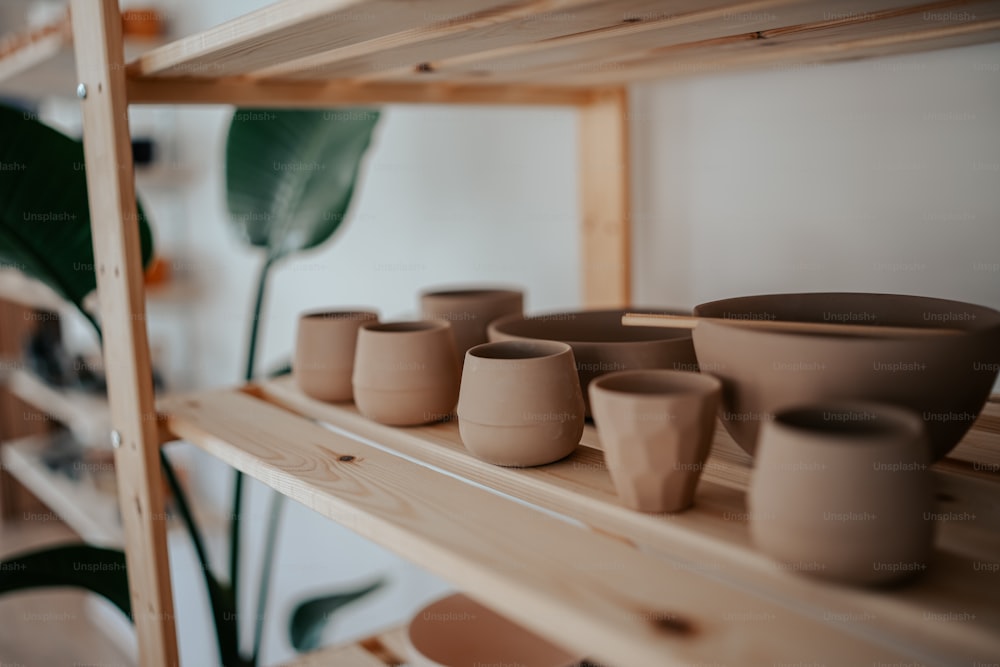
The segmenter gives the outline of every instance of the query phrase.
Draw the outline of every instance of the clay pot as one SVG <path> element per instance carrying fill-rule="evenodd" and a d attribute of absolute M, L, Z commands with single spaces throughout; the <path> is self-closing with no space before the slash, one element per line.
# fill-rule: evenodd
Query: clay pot
<path fill-rule="evenodd" d="M 677 512 L 693 504 L 695 490 L 711 448 L 722 386 L 718 380 L 708 375 L 690 372 L 663 370 L 640 370 L 606 374 L 591 382 L 590 394 L 595 423 L 609 471 L 622 503 L 626 506 L 643 512 Z"/>
<path fill-rule="evenodd" d="M 584 403 L 571 349 L 567 344 L 550 341 L 510 341 L 482 344 L 467 351 L 458 406 L 460 435 L 467 449 L 479 458 L 497 465 L 521 467 L 543 465 L 563 458 L 571 453 L 580 441 L 584 427 Z"/>
<path fill-rule="evenodd" d="M 914 410 L 927 424 L 934 461 L 944 456 L 960 441 L 983 408 L 1000 368 L 1000 311 L 955 301 L 912 296 L 854 293 L 813 293 L 752 296 L 717 301 L 696 306 L 695 314 L 708 317 L 910 326 L 932 329 L 952 326 L 963 333 L 922 336 L 888 335 L 855 336 L 809 334 L 754 330 L 703 320 L 694 331 L 694 343 L 701 369 L 722 379 L 725 387 L 721 417 L 727 430 L 744 450 L 753 455 L 760 422 L 789 405 L 847 399 L 887 403 Z"/>
<path fill-rule="evenodd" d="M 410 321 L 382 324 L 374 323 L 363 325 L 359 331 L 353 380 L 355 402 L 362 415 L 381 423 L 395 425 L 415 425 L 451 418 L 458 396 L 460 375 L 450 323 L 441 321 Z"/>
<path fill-rule="evenodd" d="M 302 392 L 313 398 L 330 402 L 350 401 L 353 397 L 351 381 L 354 366 L 355 350 L 358 330 L 362 324 L 379 321 L 377 312 L 369 310 L 310 311 L 299 316 L 293 360 L 293 375 Z"/>
<path fill-rule="evenodd" d="M 466 351 L 473 346 L 488 342 L 487 327 L 494 320 L 504 316 L 523 313 L 523 291 L 510 289 L 469 288 L 465 289 L 435 290 L 422 293 L 420 299 L 421 317 L 425 319 L 439 319 L 451 322 L 459 355 L 460 361 L 464 361 Z"/>
<path fill-rule="evenodd" d="M 932 551 L 934 525 L 929 516 L 934 504 L 928 467 L 931 461 L 924 423 L 916 413 L 884 404 L 830 402 L 785 410 L 763 424 L 748 501 L 751 535 L 757 547 L 792 571 L 854 584 L 878 584 L 911 576 L 925 570 Z"/>
<path fill-rule="evenodd" d="M 531 632 L 462 594 L 452 594 L 421 609 L 410 622 L 407 633 L 407 659 L 415 667 L 471 667 L 479 665 L 508 665 L 522 667 L 570 667 L 577 664 L 581 657 L 568 652 Z"/>
<path fill-rule="evenodd" d="M 698 371 L 690 329 L 622 326 L 621 322 L 622 314 L 634 311 L 617 309 L 557 313 L 528 317 L 513 315 L 494 321 L 488 328 L 490 341 L 515 340 L 554 340 L 568 343 L 573 349 L 588 416 L 591 416 L 587 387 L 594 378 L 613 371 L 661 368 L 688 371 Z M 636 312 L 681 314 L 679 312 L 635 307 Z"/>

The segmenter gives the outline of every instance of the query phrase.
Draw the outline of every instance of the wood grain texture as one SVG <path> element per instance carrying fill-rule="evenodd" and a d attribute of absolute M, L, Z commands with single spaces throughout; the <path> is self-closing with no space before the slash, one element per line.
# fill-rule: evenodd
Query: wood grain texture
<path fill-rule="evenodd" d="M 600 453 L 595 430 L 588 426 L 579 450 L 567 460 L 539 468 L 515 469 L 496 467 L 473 458 L 463 446 L 455 422 L 399 430 L 363 419 L 351 405 L 329 405 L 303 396 L 291 381 L 287 379 L 262 384 L 260 394 L 290 409 L 385 446 L 405 456 L 603 531 L 671 556 L 677 568 L 703 571 L 742 590 L 755 590 L 815 616 L 848 621 L 901 643 L 920 636 L 925 660 L 949 662 L 1000 651 L 1000 639 L 992 629 L 1000 625 L 1000 610 L 994 601 L 1000 594 L 1000 578 L 984 564 L 996 561 L 1000 536 L 1000 478 L 990 482 L 938 470 L 934 471 L 941 499 L 937 512 L 955 518 L 939 520 L 938 552 L 934 566 L 921 580 L 890 595 L 824 583 L 791 574 L 756 551 L 750 541 L 744 495 L 750 480 L 750 459 L 719 425 L 712 454 L 706 465 L 693 509 L 674 515 L 649 515 L 621 507 Z M 977 617 L 974 622 L 953 626 L 936 621 L 958 607 Z M 993 447 L 1000 450 L 1000 435 L 993 437 Z"/>
<path fill-rule="evenodd" d="M 587 308 L 606 308 L 625 307 L 631 300 L 630 148 L 629 144 L 628 93 L 624 87 L 607 92 L 579 110 L 579 182 L 582 220 L 581 241 L 582 254 L 581 263 L 583 302 Z"/>
<path fill-rule="evenodd" d="M 147 340 L 143 280 L 124 75 L 122 24 L 117 0 L 72 0 L 73 29 L 79 80 L 87 86 L 87 98 L 82 102 L 84 147 L 107 380 L 112 422 L 122 438 L 115 459 L 133 613 L 142 664 L 147 667 L 171 667 L 178 664 L 163 495 L 159 455 L 159 438 L 153 393 L 150 353 Z"/>
<path fill-rule="evenodd" d="M 238 392 L 215 391 L 167 399 L 160 404 L 173 432 L 275 489 L 447 579 L 490 606 L 552 640 L 614 664 L 660 667 L 668 661 L 703 662 L 713 660 L 743 665 L 798 661 L 815 655 L 815 646 L 824 646 L 825 657 L 847 665 L 873 660 L 896 660 L 913 654 L 914 648 L 834 628 L 764 597 L 735 589 L 710 574 L 673 566 L 654 556 L 355 439 L 331 431 L 257 398 Z M 763 632 L 734 614 L 734 609 L 758 615 L 782 631 Z M 802 641 L 786 642 L 788 633 Z"/>

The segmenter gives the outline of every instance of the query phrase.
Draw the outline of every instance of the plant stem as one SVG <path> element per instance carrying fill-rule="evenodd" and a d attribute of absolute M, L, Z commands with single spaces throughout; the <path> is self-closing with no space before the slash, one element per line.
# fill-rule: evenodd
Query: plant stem
<path fill-rule="evenodd" d="M 230 522 L 230 551 L 229 578 L 234 608 L 238 610 L 239 598 L 239 565 L 242 504 L 244 475 L 241 471 L 236 470 L 232 506 L 233 510 Z M 246 369 L 244 378 L 248 383 L 253 379 L 257 348 L 259 324 L 265 296 L 268 276 L 276 258 L 268 254 L 259 272 L 257 289 L 250 327 L 250 336 L 248 348 Z"/>
<path fill-rule="evenodd" d="M 276 492 L 272 492 L 264 544 L 265 550 L 261 568 L 257 609 L 255 617 L 255 628 L 251 664 L 255 667 L 258 663 L 263 633 L 263 628 L 270 591 L 270 578 L 277 541 L 277 534 L 285 498 L 283 494 Z"/>
<path fill-rule="evenodd" d="M 160 454 L 161 465 L 176 502 L 178 510 L 192 540 L 203 574 L 212 609 L 218 642 L 220 657 L 224 665 L 235 664 L 240 660 L 235 620 L 236 616 L 226 603 L 224 592 L 212 573 L 207 550 L 190 508 L 187 498 L 165 451 L 161 449 Z"/>

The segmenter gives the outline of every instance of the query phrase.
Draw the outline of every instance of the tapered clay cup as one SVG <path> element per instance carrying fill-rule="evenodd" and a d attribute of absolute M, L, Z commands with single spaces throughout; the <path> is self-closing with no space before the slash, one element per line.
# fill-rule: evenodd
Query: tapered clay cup
<path fill-rule="evenodd" d="M 302 313 L 298 321 L 295 349 L 293 357 L 293 375 L 302 392 L 313 398 L 329 402 L 350 401 L 353 397 L 352 378 L 358 329 L 364 324 L 378 321 L 378 313 L 372 310 L 328 310 Z"/>
<path fill-rule="evenodd" d="M 610 475 L 621 500 L 627 507 L 646 512 L 678 512 L 693 504 L 695 490 L 711 448 L 721 394 L 721 383 L 714 377 L 693 372 L 651 369 L 610 373 L 597 378 L 590 385 L 591 408 Z"/>
<path fill-rule="evenodd" d="M 584 428 L 585 408 L 572 350 L 568 344 L 552 341 L 506 341 L 475 346 L 467 352 L 458 407 L 460 435 L 467 449 L 477 457 L 496 465 L 518 467 L 536 466 L 551 463 L 570 455 L 580 441 Z"/>
<path fill-rule="evenodd" d="M 451 417 L 458 397 L 460 374 L 451 325 L 443 321 L 406 321 L 381 324 L 373 323 L 364 325 L 359 330 L 353 380 L 355 402 L 361 414 L 380 423 L 403 426 L 429 423 Z"/>
<path fill-rule="evenodd" d="M 471 287 L 462 289 L 436 289 L 423 292 L 420 297 L 421 317 L 425 319 L 439 319 L 451 322 L 456 341 L 460 362 L 464 360 L 465 354 L 471 347 L 488 342 L 487 326 L 493 321 L 503 316 L 523 313 L 523 291 L 514 289 L 481 288 Z"/>
<path fill-rule="evenodd" d="M 931 451 L 925 425 L 918 413 L 884 404 L 828 402 L 786 409 L 762 424 L 748 502 L 751 537 L 758 548 L 791 571 L 858 585 L 887 583 L 919 574 L 927 568 L 933 541 L 933 498 L 929 469 Z"/>

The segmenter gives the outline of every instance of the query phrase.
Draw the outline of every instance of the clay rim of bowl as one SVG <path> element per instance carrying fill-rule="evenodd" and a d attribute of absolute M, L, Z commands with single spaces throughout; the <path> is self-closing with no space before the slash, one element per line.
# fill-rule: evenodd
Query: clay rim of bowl
<path fill-rule="evenodd" d="M 467 351 L 467 357 L 488 362 L 514 361 L 527 363 L 549 359 L 568 352 L 572 354 L 572 347 L 564 342 L 539 339 L 514 340 L 490 342 L 474 346 Z"/>
<path fill-rule="evenodd" d="M 881 437 L 897 434 L 901 434 L 914 439 L 926 439 L 927 435 L 924 422 L 916 412 L 884 403 L 866 402 L 832 401 L 787 407 L 774 414 L 774 424 L 816 438 L 829 438 L 831 446 L 845 446 L 844 437 L 851 437 L 851 446 L 875 445 Z"/>
<path fill-rule="evenodd" d="M 488 331 L 505 337 L 527 340 L 546 340 L 564 342 L 574 347 L 597 345 L 604 346 L 636 346 L 678 342 L 692 339 L 691 329 L 679 328 L 632 326 L 620 325 L 621 316 L 630 312 L 677 314 L 689 315 L 689 313 L 677 310 L 637 307 L 625 309 L 567 311 L 528 316 L 517 314 L 500 317 L 489 324 Z M 619 329 L 612 325 L 607 331 L 634 337 L 624 340 L 614 340 L 609 337 L 577 338 L 570 336 L 558 337 L 558 333 L 544 333 L 517 331 L 517 323 L 523 322 L 525 326 L 530 326 L 538 322 L 552 321 L 599 320 L 603 317 L 608 317 L 609 323 L 613 316 L 617 318 Z M 515 330 L 509 330 L 512 324 Z"/>
<path fill-rule="evenodd" d="M 949 331 L 956 330 L 966 334 L 975 334 L 1000 329 L 1000 312 L 986 306 L 953 300 L 915 295 L 862 292 L 805 292 L 801 293 L 773 293 L 726 298 L 696 305 L 692 311 L 695 316 L 718 318 L 702 323 L 708 326 L 724 326 L 731 330 L 739 328 L 739 335 L 758 336 L 776 336 L 800 339 L 804 337 L 821 338 L 843 341 L 855 340 L 860 341 L 883 340 L 904 341 L 937 340 L 952 335 Z M 894 325 L 942 331 L 940 336 L 930 335 L 917 338 L 903 334 L 895 336 L 881 332 L 868 335 L 785 331 L 749 328 L 727 323 L 724 319 L 764 319 L 777 322 L 829 322 L 820 318 L 800 315 L 795 312 L 810 308 L 822 308 L 823 301 L 857 299 L 856 307 L 862 307 L 866 301 L 873 305 L 884 304 L 889 310 L 893 301 L 897 302 L 897 310 L 903 314 L 870 323 L 890 326 Z M 950 314 L 958 314 L 956 309 L 963 309 L 968 317 L 945 320 L 925 318 L 930 306 L 950 309 Z M 749 302 L 756 302 L 752 310 L 747 308 Z M 744 315 L 749 317 L 726 317 L 731 314 Z M 924 317 L 919 319 L 921 309 Z"/>
<path fill-rule="evenodd" d="M 362 329 L 369 332 L 392 335 L 392 334 L 407 333 L 435 332 L 444 329 L 450 329 L 452 326 L 450 322 L 442 320 L 407 320 L 381 323 L 377 322 L 362 325 Z"/>
<path fill-rule="evenodd" d="M 633 397 L 639 399 L 646 397 L 654 399 L 687 395 L 709 395 L 722 389 L 721 381 L 710 375 L 695 372 L 664 369 L 643 369 L 635 370 L 617 371 L 599 376 L 592 381 L 590 386 L 595 390 L 617 395 Z"/>
<path fill-rule="evenodd" d="M 428 298 L 446 300 L 452 299 L 457 300 L 463 300 L 471 298 L 492 297 L 523 297 L 524 291 L 511 287 L 506 287 L 471 286 L 451 289 L 447 288 L 440 289 L 434 288 L 421 292 L 420 299 Z"/>
<path fill-rule="evenodd" d="M 379 316 L 378 312 L 370 309 L 357 308 L 355 309 L 322 309 L 307 311 L 300 315 L 300 319 L 305 320 L 329 319 L 338 320 L 356 320 L 366 322 L 372 322 L 377 321 Z"/>

